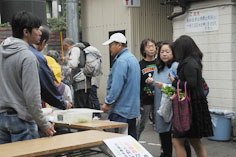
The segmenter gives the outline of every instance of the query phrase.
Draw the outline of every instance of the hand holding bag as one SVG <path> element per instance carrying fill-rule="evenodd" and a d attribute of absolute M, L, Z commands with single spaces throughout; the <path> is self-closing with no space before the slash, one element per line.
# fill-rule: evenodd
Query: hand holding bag
<path fill-rule="evenodd" d="M 159 108 L 159 110 L 157 110 L 157 113 L 161 116 L 163 117 L 164 122 L 168 123 L 171 122 L 172 117 L 173 115 L 172 106 L 172 102 L 171 98 L 167 95 L 168 94 L 162 93 L 161 103 L 159 104 L 161 104 Z"/>
<path fill-rule="evenodd" d="M 186 81 L 184 87 L 185 92 L 185 96 L 181 101 L 180 98 L 179 93 L 179 89 L 180 79 L 177 84 L 177 93 L 173 96 L 172 101 L 173 109 L 173 113 L 172 124 L 174 131 L 181 133 L 183 133 L 190 130 L 192 119 L 192 109 L 190 96 L 188 91 L 187 93 L 187 83 Z"/>

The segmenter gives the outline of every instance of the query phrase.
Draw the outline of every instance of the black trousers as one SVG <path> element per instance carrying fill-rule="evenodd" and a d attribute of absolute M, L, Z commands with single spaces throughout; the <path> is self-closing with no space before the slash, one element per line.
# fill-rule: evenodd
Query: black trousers
<path fill-rule="evenodd" d="M 87 89 L 87 93 L 86 94 L 84 89 L 76 91 L 74 93 L 74 107 L 77 108 L 92 108 L 92 104 L 90 99 L 89 97 L 90 93 L 90 89 Z"/>
<path fill-rule="evenodd" d="M 161 157 L 172 157 L 172 133 L 170 132 L 164 132 L 166 133 L 161 133 L 159 134 L 161 142 L 161 146 L 163 151 L 161 155 Z M 188 140 L 185 140 L 184 142 L 184 146 L 186 151 L 187 157 L 191 157 L 191 149 L 190 144 Z"/>
<path fill-rule="evenodd" d="M 163 133 L 159 133 L 161 144 L 162 150 L 161 157 L 172 157 L 172 132 L 165 132 Z"/>

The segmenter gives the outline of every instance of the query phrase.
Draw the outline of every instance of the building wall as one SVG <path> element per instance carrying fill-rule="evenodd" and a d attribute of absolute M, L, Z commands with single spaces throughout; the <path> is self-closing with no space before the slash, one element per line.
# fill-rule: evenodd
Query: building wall
<path fill-rule="evenodd" d="M 172 10 L 171 6 L 160 6 L 161 0 L 141 0 L 141 7 L 137 8 L 131 8 L 123 6 L 122 0 L 81 0 L 82 16 L 81 14 L 82 32 L 82 36 L 83 40 L 90 42 L 90 44 L 98 48 L 102 52 L 103 56 L 102 58 L 103 62 L 102 64 L 103 68 L 103 75 L 101 79 L 100 87 L 98 93 L 101 103 L 103 103 L 106 95 L 106 83 L 110 69 L 109 50 L 108 46 L 102 46 L 101 44 L 108 39 L 110 30 L 111 31 L 125 30 L 128 43 L 128 48 L 132 51 L 139 61 L 141 58 L 139 49 L 141 41 L 146 38 L 152 38 L 157 41 L 168 39 L 171 40 L 172 38 L 172 26 L 171 21 L 168 21 L 166 17 L 171 14 Z"/>
<path fill-rule="evenodd" d="M 156 41 L 160 41 L 167 40 L 172 41 L 173 30 L 171 21 L 167 19 L 167 16 L 171 15 L 173 8 L 172 6 L 164 6 L 160 4 L 161 0 L 144 0 L 146 1 L 141 1 L 141 7 L 139 8 L 132 8 L 131 11 L 131 28 L 132 32 L 131 37 L 132 52 L 135 52 L 137 58 L 141 61 L 142 57 L 140 54 L 140 45 L 142 40 L 146 38 L 150 38 L 155 40 Z"/>
<path fill-rule="evenodd" d="M 41 18 L 43 24 L 45 24 L 47 23 L 46 16 L 46 1 L 44 0 L 1 0 L 1 22 L 4 23 L 10 22 L 12 17 L 15 13 L 19 11 L 24 10 L 31 12 Z"/>
<path fill-rule="evenodd" d="M 98 95 L 102 104 L 106 95 L 106 79 L 107 81 L 109 70 L 110 72 L 109 47 L 107 46 L 102 46 L 102 43 L 108 39 L 109 35 L 109 31 L 126 30 L 127 41 L 130 41 L 130 33 L 129 24 L 130 10 L 122 5 L 122 1 L 112 0 L 81 0 L 81 4 L 82 12 L 81 16 L 82 30 L 82 37 L 84 41 L 88 41 L 92 45 L 96 47 L 101 51 L 102 55 L 102 66 L 103 74 L 101 77 L 100 87 L 98 91 Z M 130 47 L 130 43 L 128 46 Z"/>
<path fill-rule="evenodd" d="M 188 33 L 195 41 L 203 53 L 204 54 L 203 61 L 203 76 L 206 80 L 210 88 L 210 92 L 208 98 L 210 108 L 214 108 L 225 109 L 236 111 L 236 97 L 235 93 L 236 89 L 236 73 L 235 69 L 236 53 L 235 55 L 236 49 L 236 15 L 235 0 L 209 0 L 203 2 L 193 3 L 189 10 L 209 8 L 213 7 L 217 7 L 219 11 L 219 29 L 216 31 L 208 32 Z M 185 15 L 178 17 L 173 20 L 173 30 L 174 28 L 173 37 L 175 39 L 181 35 L 185 34 L 184 19 L 186 17 L 186 13 Z"/>
<path fill-rule="evenodd" d="M 2 3 L 1 5 L 2 2 L 0 0 L 0 25 L 2 23 L 1 21 L 1 17 L 2 7 Z"/>
<path fill-rule="evenodd" d="M 58 18 L 58 1 L 56 0 L 52 0 L 52 18 Z"/>

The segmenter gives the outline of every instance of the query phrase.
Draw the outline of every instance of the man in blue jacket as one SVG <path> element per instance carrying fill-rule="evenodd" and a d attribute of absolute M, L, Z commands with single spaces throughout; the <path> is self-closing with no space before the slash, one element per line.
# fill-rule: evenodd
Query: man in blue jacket
<path fill-rule="evenodd" d="M 44 27 L 43 28 L 41 25 L 40 30 L 42 33 L 42 35 L 39 43 L 30 46 L 30 49 L 36 57 L 39 63 L 39 73 L 41 92 L 41 96 L 42 100 L 46 102 L 50 105 L 57 108 L 62 109 L 68 109 L 72 107 L 72 105 L 68 102 L 64 101 L 63 97 L 62 96 L 58 90 L 54 82 L 54 75 L 50 68 L 49 67 L 45 58 L 41 52 L 44 48 L 49 38 L 49 34 L 50 34 L 49 30 Z"/>
<path fill-rule="evenodd" d="M 111 56 L 115 56 L 113 65 L 111 70 L 109 76 L 107 83 L 107 95 L 105 99 L 105 103 L 102 106 L 102 110 L 105 112 L 109 111 L 109 116 L 108 118 L 112 121 L 123 122 L 128 123 L 128 134 L 137 139 L 136 128 L 136 119 L 140 114 L 140 68 L 139 63 L 134 55 L 128 50 L 127 46 L 126 37 L 120 33 L 116 33 L 111 36 L 109 40 L 103 43 L 103 45 L 109 45 Z"/>

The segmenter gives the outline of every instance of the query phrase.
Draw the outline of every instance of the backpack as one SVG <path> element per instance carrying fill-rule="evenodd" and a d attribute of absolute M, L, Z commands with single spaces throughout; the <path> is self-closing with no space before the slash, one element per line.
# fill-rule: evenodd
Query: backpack
<path fill-rule="evenodd" d="M 101 70 L 102 67 L 101 66 L 102 61 L 101 60 L 102 55 L 101 55 L 100 51 L 96 48 L 92 46 L 84 47 L 86 46 L 82 43 L 78 43 L 73 46 L 80 48 L 80 56 L 79 60 L 80 62 L 78 66 L 81 70 L 83 70 L 84 75 L 88 77 L 94 77 L 100 75 L 102 73 Z"/>
<path fill-rule="evenodd" d="M 203 88 L 204 94 L 206 97 L 209 93 L 209 88 L 204 78 L 202 78 Z"/>

